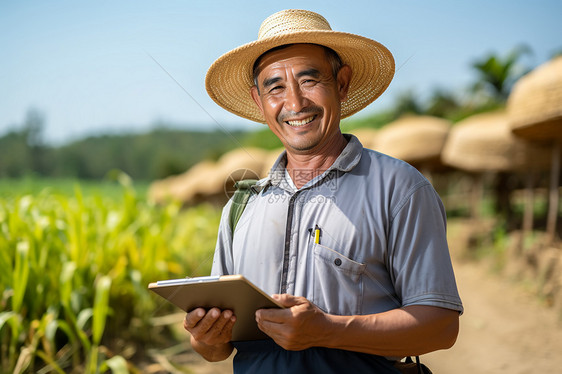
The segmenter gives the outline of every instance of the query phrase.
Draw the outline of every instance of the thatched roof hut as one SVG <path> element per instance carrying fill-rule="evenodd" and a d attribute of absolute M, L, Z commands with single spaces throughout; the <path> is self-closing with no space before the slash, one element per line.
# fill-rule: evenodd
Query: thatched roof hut
<path fill-rule="evenodd" d="M 430 116 L 410 116 L 404 116 L 382 128 L 377 134 L 376 149 L 381 152 L 403 160 L 417 167 L 422 167 L 431 168 L 440 165 L 440 156 L 450 128 L 450 122 L 444 119 Z"/>
<path fill-rule="evenodd" d="M 365 148 L 376 149 L 377 140 L 377 136 L 378 130 L 371 128 L 358 128 L 350 131 L 353 135 L 355 135 Z"/>
<path fill-rule="evenodd" d="M 261 175 L 267 151 L 256 148 L 239 148 L 224 154 L 217 162 L 203 161 L 197 164 L 181 175 L 169 177 L 160 181 L 156 181 L 150 186 L 148 195 L 150 200 L 161 203 L 169 199 L 175 199 L 190 204 L 205 201 L 214 201 L 221 203 L 226 201 L 235 182 L 242 179 L 257 178 Z"/>
<path fill-rule="evenodd" d="M 260 177 L 263 178 L 268 176 L 271 169 L 274 164 L 284 150 L 284 148 L 279 148 L 272 150 L 268 151 L 267 155 L 265 157 L 263 164 L 263 168 Z"/>
<path fill-rule="evenodd" d="M 471 172 L 492 172 L 521 170 L 536 162 L 544 166 L 548 164 L 548 155 L 545 150 L 522 141 L 512 134 L 508 117 L 504 111 L 499 111 L 488 113 L 476 114 L 459 122 L 452 128 L 442 153 L 442 159 L 444 163 L 459 169 Z"/>
<path fill-rule="evenodd" d="M 253 174 L 253 177 L 261 175 L 264 165 L 264 161 L 267 155 L 267 151 L 258 148 L 240 147 L 225 154 L 218 160 L 217 165 L 219 176 L 223 182 L 229 178 L 231 178 L 235 181 L 248 178 Z"/>
<path fill-rule="evenodd" d="M 537 140 L 551 140 L 555 138 L 562 139 L 562 55 L 540 66 L 520 79 L 514 86 L 508 100 L 507 107 L 511 128 L 515 134 L 526 139 Z"/>
<path fill-rule="evenodd" d="M 191 168 L 187 171 L 179 175 L 171 176 L 164 179 L 153 182 L 149 187 L 148 196 L 149 200 L 157 203 L 161 203 L 171 199 L 186 202 L 191 202 L 199 194 L 212 188 L 216 183 L 216 164 L 211 161 L 202 161 Z"/>
<path fill-rule="evenodd" d="M 515 85 L 508 99 L 508 111 L 512 130 L 516 135 L 529 140 L 537 140 L 549 145 L 551 150 L 551 158 L 549 210 L 547 220 L 547 232 L 550 240 L 554 241 L 558 215 L 560 177 L 562 145 L 562 55 L 540 66 L 519 80 Z"/>

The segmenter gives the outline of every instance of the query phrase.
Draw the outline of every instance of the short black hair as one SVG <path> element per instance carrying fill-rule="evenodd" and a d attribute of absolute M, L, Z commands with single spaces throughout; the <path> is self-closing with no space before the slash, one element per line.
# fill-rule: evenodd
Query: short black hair
<path fill-rule="evenodd" d="M 325 53 L 327 59 L 331 66 L 334 79 L 337 79 L 337 75 L 339 71 L 343 65 L 343 63 L 339 55 L 332 49 L 328 47 L 321 45 L 317 45 L 322 47 Z M 253 65 L 253 79 L 254 83 L 258 90 L 259 95 L 259 88 L 257 80 L 258 76 L 261 71 L 259 68 L 259 65 L 263 57 L 268 53 L 284 49 L 291 46 L 296 44 L 287 44 L 285 45 L 281 45 L 268 50 L 259 56 L 256 60 Z"/>

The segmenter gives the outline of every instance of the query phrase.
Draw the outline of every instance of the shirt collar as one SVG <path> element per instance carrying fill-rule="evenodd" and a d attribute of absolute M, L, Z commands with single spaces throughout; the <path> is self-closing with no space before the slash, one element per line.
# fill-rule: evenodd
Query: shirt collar
<path fill-rule="evenodd" d="M 316 183 L 318 179 L 323 177 L 333 170 L 339 170 L 343 172 L 349 172 L 358 164 L 361 158 L 363 147 L 357 137 L 351 134 L 343 134 L 348 143 L 333 164 L 320 176 L 314 178 L 306 184 L 303 188 L 311 185 L 311 182 Z M 267 178 L 265 178 L 261 184 L 263 189 L 269 185 L 279 186 L 284 182 L 286 165 L 286 150 L 284 150 L 273 165 Z"/>

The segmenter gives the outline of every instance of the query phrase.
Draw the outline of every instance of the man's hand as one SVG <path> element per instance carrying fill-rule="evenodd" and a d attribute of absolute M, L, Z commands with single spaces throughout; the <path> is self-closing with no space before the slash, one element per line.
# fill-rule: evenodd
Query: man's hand
<path fill-rule="evenodd" d="M 218 308 L 212 308 L 207 312 L 202 308 L 198 308 L 186 314 L 182 327 L 191 334 L 191 342 L 194 349 L 209 361 L 219 361 L 228 358 L 233 349 L 230 343 L 232 335 L 232 329 L 236 320 L 231 310 L 225 310 L 221 312 Z"/>
<path fill-rule="evenodd" d="M 413 305 L 395 309 L 376 314 L 343 316 L 325 313 L 305 298 L 283 294 L 272 296 L 288 309 L 261 309 L 256 312 L 256 320 L 260 329 L 272 338 L 278 345 L 288 350 L 300 350 L 312 347 L 321 347 L 334 348 L 385 356 L 405 356 L 420 355 L 440 349 L 450 348 L 454 343 L 457 336 L 459 315 L 457 311 L 433 306 Z"/>
<path fill-rule="evenodd" d="M 298 297 L 286 294 L 272 296 L 288 309 L 261 309 L 256 312 L 256 320 L 260 329 L 269 336 L 279 345 L 287 350 L 301 350 L 317 345 L 322 341 L 327 329 L 328 322 L 325 313 L 304 297 Z"/>

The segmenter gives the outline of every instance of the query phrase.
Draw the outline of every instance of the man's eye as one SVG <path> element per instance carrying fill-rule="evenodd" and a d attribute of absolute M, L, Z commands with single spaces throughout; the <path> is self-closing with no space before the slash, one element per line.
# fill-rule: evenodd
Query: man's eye
<path fill-rule="evenodd" d="M 272 88 L 267 92 L 272 93 L 276 93 L 280 92 L 283 88 L 283 86 L 276 86 Z"/>
<path fill-rule="evenodd" d="M 308 86 L 313 85 L 317 82 L 316 81 L 312 79 L 307 79 L 302 81 L 302 85 Z"/>

